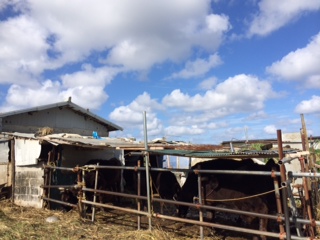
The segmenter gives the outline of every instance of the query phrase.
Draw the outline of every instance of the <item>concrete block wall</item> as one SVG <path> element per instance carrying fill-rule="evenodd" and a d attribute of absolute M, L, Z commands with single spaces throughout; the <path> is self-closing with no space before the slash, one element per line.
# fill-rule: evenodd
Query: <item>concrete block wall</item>
<path fill-rule="evenodd" d="M 40 186 L 44 184 L 43 174 L 43 170 L 40 165 L 35 167 L 16 167 L 15 183 L 14 196 L 14 203 L 20 206 L 40 208 L 42 207 L 42 202 L 41 198 L 43 190 Z"/>

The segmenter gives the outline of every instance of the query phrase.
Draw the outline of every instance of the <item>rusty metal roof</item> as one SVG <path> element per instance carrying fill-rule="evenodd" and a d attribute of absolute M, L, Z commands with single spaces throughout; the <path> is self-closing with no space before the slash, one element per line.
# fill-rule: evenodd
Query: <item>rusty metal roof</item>
<path fill-rule="evenodd" d="M 225 152 L 203 151 L 198 151 L 178 150 L 167 149 L 163 150 L 148 150 L 149 153 L 156 154 L 165 155 L 180 156 L 184 157 L 201 158 L 251 158 L 268 158 L 279 157 L 279 155 L 278 151 L 271 150 L 252 151 L 230 152 Z M 288 151 L 284 151 L 284 154 L 292 153 L 296 153 L 300 150 L 290 150 Z"/>

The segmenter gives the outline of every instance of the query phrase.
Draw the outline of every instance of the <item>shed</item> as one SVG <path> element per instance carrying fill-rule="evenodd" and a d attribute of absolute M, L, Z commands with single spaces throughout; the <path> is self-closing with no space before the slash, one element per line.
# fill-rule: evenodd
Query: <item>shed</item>
<path fill-rule="evenodd" d="M 66 137 L 72 136 L 84 136 L 94 141 L 99 141 L 93 138 L 107 137 L 111 131 L 124 130 L 119 126 L 110 122 L 71 102 L 71 98 L 67 101 L 14 111 L 0 114 L 0 129 L 2 134 L 0 144 L 0 184 L 5 184 L 12 189 L 12 197 L 15 203 L 22 206 L 42 207 L 42 201 L 41 200 L 43 180 L 43 173 L 42 164 L 48 161 L 57 163 L 64 158 L 66 159 L 65 163 L 73 162 L 75 165 L 79 160 L 85 161 L 92 157 L 107 159 L 119 155 L 115 148 L 107 144 L 100 147 L 101 141 L 91 144 L 87 144 L 88 148 L 80 147 L 76 140 L 73 144 L 68 144 L 46 141 L 40 138 L 48 134 L 59 134 Z M 93 137 L 93 133 L 97 133 Z"/>
<path fill-rule="evenodd" d="M 71 102 L 71 98 L 67 101 L 46 105 L 15 111 L 0 114 L 0 131 L 3 132 L 38 133 L 40 128 L 49 127 L 53 129 L 54 133 L 72 133 L 87 136 L 91 136 L 96 131 L 101 137 L 108 137 L 111 131 L 123 130 L 121 127 L 102 118 L 90 112 L 90 109 L 85 109 Z"/>

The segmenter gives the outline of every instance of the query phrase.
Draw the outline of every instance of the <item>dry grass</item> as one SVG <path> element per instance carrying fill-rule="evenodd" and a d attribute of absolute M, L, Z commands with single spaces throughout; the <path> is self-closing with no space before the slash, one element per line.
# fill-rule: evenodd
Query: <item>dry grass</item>
<path fill-rule="evenodd" d="M 173 227 L 170 228 L 173 224 L 159 220 L 164 225 L 169 227 L 164 230 L 161 224 L 153 223 L 154 227 L 152 231 L 144 230 L 137 230 L 137 216 L 128 217 L 128 214 L 120 214 L 116 215 L 113 213 L 107 212 L 103 214 L 99 213 L 94 224 L 89 220 L 81 219 L 76 211 L 65 212 L 53 210 L 39 209 L 21 207 L 13 205 L 6 199 L 0 202 L 0 239 L 4 240 L 29 239 L 71 240 L 86 239 L 111 239 L 154 240 L 199 239 L 198 226 L 193 231 L 191 225 L 189 232 L 178 230 Z M 59 219 L 57 222 L 47 222 L 46 219 L 53 216 Z M 210 234 L 210 237 L 205 237 L 205 239 L 221 239 Z M 146 221 L 142 222 L 142 228 L 147 229 Z"/>

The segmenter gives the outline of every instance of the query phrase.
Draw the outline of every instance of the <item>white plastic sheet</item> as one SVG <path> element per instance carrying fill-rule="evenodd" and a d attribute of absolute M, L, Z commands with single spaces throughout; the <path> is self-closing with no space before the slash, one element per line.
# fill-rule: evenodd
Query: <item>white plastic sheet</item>
<path fill-rule="evenodd" d="M 7 163 L 9 158 L 8 156 L 9 154 L 9 149 L 8 142 L 6 141 L 2 142 L 0 142 L 0 164 L 3 163 Z"/>
<path fill-rule="evenodd" d="M 32 165 L 37 164 L 41 151 L 41 145 L 39 144 L 39 140 L 21 139 L 15 139 L 15 156 L 16 166 L 21 166 Z"/>

